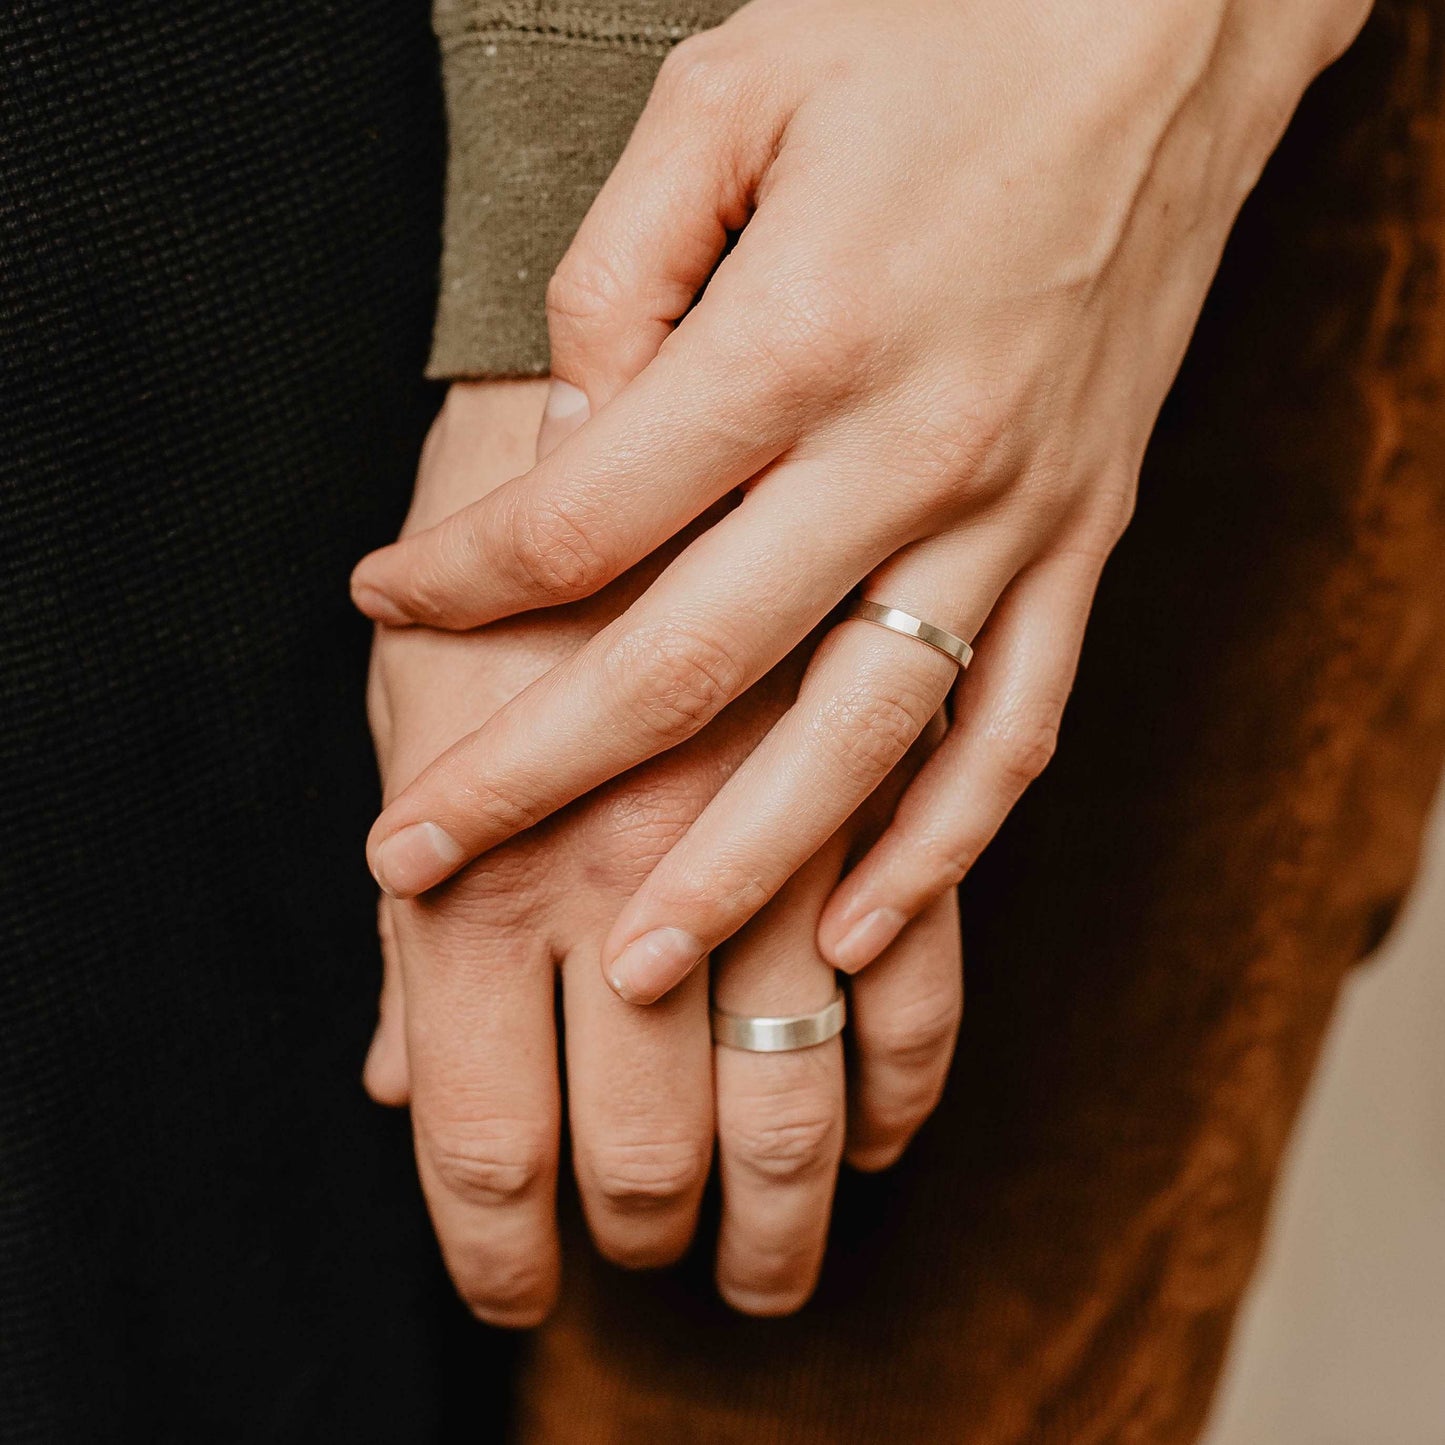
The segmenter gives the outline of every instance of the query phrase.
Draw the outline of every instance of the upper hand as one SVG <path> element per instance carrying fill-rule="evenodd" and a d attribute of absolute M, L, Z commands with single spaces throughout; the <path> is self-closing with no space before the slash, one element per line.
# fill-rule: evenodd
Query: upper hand
<path fill-rule="evenodd" d="M 356 569 L 355 597 L 373 617 L 458 628 L 591 594 L 741 487 L 745 489 L 620 618 L 445 754 L 388 805 L 368 846 L 382 886 L 409 896 L 609 778 L 690 736 L 800 644 L 853 588 L 979 642 L 948 738 L 903 800 L 893 825 L 833 899 L 819 927 L 823 956 L 856 969 L 957 881 L 1051 751 L 1100 568 L 1130 514 L 1140 458 L 1234 217 L 1309 77 L 1345 43 L 1366 8 L 1354 0 L 1012 1 L 756 0 L 719 29 L 684 43 L 666 62 L 644 117 L 555 278 L 550 292 L 554 373 L 572 384 L 553 410 L 591 418 L 530 472 L 430 531 L 373 554 Z M 919 643 L 853 622 L 833 629 L 812 659 L 798 699 L 624 908 L 603 950 L 609 979 L 630 998 L 655 998 L 769 898 L 886 777 L 951 691 L 954 668 Z"/>

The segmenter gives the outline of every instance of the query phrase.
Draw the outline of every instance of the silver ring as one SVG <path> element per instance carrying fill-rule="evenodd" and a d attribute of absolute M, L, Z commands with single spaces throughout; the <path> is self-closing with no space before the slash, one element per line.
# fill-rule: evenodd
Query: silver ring
<path fill-rule="evenodd" d="M 968 667 L 973 657 L 973 648 L 963 638 L 898 609 L 864 599 L 854 603 L 847 614 L 848 618 L 866 621 L 918 640 L 949 657 L 962 670 Z"/>
<path fill-rule="evenodd" d="M 809 1014 L 777 1017 L 735 1015 L 715 1008 L 711 1011 L 712 1036 L 715 1042 L 726 1047 L 753 1052 L 773 1052 L 799 1050 L 823 1043 L 840 1033 L 846 1021 L 846 1000 L 840 987 L 834 997 L 824 1008 Z"/>

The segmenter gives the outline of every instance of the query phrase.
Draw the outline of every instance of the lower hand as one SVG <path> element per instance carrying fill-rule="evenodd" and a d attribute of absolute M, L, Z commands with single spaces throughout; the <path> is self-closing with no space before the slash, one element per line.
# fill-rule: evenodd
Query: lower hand
<path fill-rule="evenodd" d="M 851 992 L 849 1025 L 854 1045 L 846 1094 L 841 1039 L 793 1053 L 749 1054 L 711 1044 L 706 969 L 654 1010 L 630 1007 L 605 985 L 598 960 L 612 918 L 790 702 L 797 665 L 779 672 L 684 747 L 629 773 L 467 867 L 446 887 L 415 901 L 382 900 L 382 931 L 388 980 L 365 1080 L 379 1101 L 411 1105 L 420 1177 L 448 1266 L 462 1295 L 480 1317 L 504 1325 L 532 1325 L 546 1313 L 558 1284 L 558 1250 L 554 1202 L 561 1121 L 554 992 L 560 974 L 573 1162 L 588 1224 L 602 1252 L 622 1265 L 657 1266 L 678 1257 L 691 1238 L 716 1139 L 724 1204 L 716 1267 L 720 1292 L 740 1310 L 767 1315 L 796 1309 L 811 1291 L 821 1260 L 839 1155 L 866 1169 L 890 1164 L 933 1106 L 947 1069 L 962 998 L 958 922 L 951 896 L 926 911 Z M 388 796 L 452 742 L 579 648 L 649 579 L 641 575 L 582 605 L 464 635 L 378 629 L 373 658 L 370 714 Z M 832 997 L 834 973 L 816 950 L 817 919 L 851 849 L 875 820 L 853 819 L 710 963 L 718 1005 L 737 1014 L 812 1012 Z M 536 384 L 454 387 L 425 451 L 410 528 L 424 526 L 510 477 L 530 460 L 542 393 Z"/>

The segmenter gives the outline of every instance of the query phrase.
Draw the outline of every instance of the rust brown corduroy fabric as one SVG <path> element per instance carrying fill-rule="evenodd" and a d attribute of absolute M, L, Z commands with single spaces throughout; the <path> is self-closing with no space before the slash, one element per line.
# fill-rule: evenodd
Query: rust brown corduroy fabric
<path fill-rule="evenodd" d="M 1445 6 L 1435 0 L 1383 2 L 1354 50 L 1313 90 L 1243 217 L 1151 450 L 1135 522 L 1106 574 L 1057 758 L 963 888 L 970 1007 L 948 1096 L 901 1167 L 878 1179 L 845 1179 L 820 1296 L 791 1321 L 749 1322 L 713 1299 L 706 1230 L 694 1260 L 666 1276 L 629 1276 L 601 1264 L 574 1226 L 562 1308 L 527 1346 L 516 1438 L 528 1445 L 629 1445 L 636 1441 L 812 1445 L 939 1441 L 970 1445 L 1164 1445 L 1196 1439 L 1257 1246 L 1278 1164 L 1344 974 L 1380 939 L 1407 888 L 1445 744 L 1445 298 L 1440 283 L 1445 205 Z M 475 154 L 454 156 L 449 271 L 433 368 L 508 372 L 541 366 L 541 277 L 606 164 L 601 148 L 560 166 L 574 204 L 517 199 L 525 182 L 552 188 L 551 171 L 531 169 L 521 137 L 534 127 L 549 155 L 557 134 L 540 93 L 471 57 L 463 93 L 451 51 L 453 144 L 499 150 L 486 164 L 511 175 L 507 219 L 489 229 L 473 206 Z M 506 40 L 538 74 L 566 75 L 574 127 L 595 106 L 618 143 L 642 90 L 609 91 L 620 66 L 647 67 L 610 43 L 522 40 L 523 25 Z M 525 288 L 507 282 L 513 262 L 530 272 Z"/>

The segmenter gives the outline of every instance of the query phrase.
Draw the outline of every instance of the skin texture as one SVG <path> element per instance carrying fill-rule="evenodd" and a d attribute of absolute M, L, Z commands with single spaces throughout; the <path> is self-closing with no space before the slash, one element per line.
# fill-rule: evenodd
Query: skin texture
<path fill-rule="evenodd" d="M 793 1053 L 757 1056 L 711 1046 L 705 969 L 653 1010 L 625 1004 L 606 985 L 597 963 L 611 919 L 789 703 L 802 666 L 799 658 L 783 666 L 692 742 L 620 778 L 465 868 L 450 884 L 414 901 L 382 899 L 379 923 L 387 969 L 380 1023 L 364 1076 L 373 1098 L 411 1107 L 420 1176 L 449 1268 L 462 1295 L 480 1317 L 502 1325 L 529 1326 L 544 1317 L 559 1286 L 555 1199 L 562 1109 L 567 1110 L 578 1189 L 598 1248 L 622 1265 L 655 1266 L 674 1260 L 690 1242 L 716 1139 L 723 1208 L 717 1255 L 718 1288 L 739 1310 L 766 1315 L 794 1310 L 808 1297 L 819 1269 L 839 1157 L 868 1170 L 891 1164 L 938 1099 L 962 1007 L 958 920 L 952 896 L 929 909 L 852 992 L 850 1087 L 845 1090 L 843 1040 Z M 369 703 L 385 790 L 391 795 L 440 750 L 580 647 L 655 575 L 664 557 L 584 604 L 468 634 L 377 628 Z M 853 818 L 711 962 L 718 1005 L 748 1015 L 810 1012 L 832 997 L 833 973 L 816 951 L 816 920 L 854 845 L 877 831 L 882 816 Z M 544 391 L 542 383 L 455 385 L 426 445 L 408 529 L 422 526 L 499 485 L 531 462 Z M 553 994 L 560 978 L 568 1086 L 563 1105 Z M 917 751 L 879 795 L 885 807 L 917 765 Z"/>
<path fill-rule="evenodd" d="M 1361 4 L 990 0 L 881 7 L 861 0 L 758 0 L 718 29 L 683 43 L 665 64 L 644 117 L 551 285 L 555 423 L 585 421 L 528 473 L 437 527 L 366 558 L 353 579 L 358 605 L 377 619 L 458 629 L 591 595 L 721 502 L 723 509 L 623 616 L 438 759 L 388 805 L 369 839 L 369 861 L 383 888 L 410 897 L 626 769 L 684 742 L 803 643 L 853 589 L 977 641 L 978 658 L 954 697 L 954 724 L 879 842 L 822 911 L 817 947 L 835 967 L 857 971 L 958 881 L 1052 751 L 1099 572 L 1130 515 L 1141 456 L 1234 218 L 1309 79 L 1347 43 L 1365 14 Z M 599 954 L 609 983 L 627 999 L 656 1000 L 777 893 L 889 774 L 954 689 L 955 671 L 937 652 L 863 622 L 834 628 L 810 659 L 798 699 L 621 910 Z"/>

